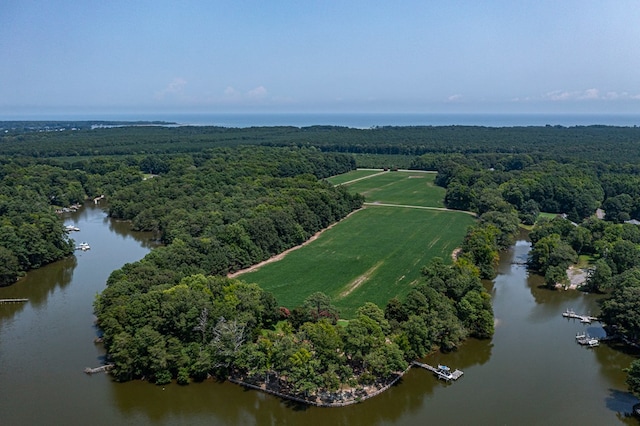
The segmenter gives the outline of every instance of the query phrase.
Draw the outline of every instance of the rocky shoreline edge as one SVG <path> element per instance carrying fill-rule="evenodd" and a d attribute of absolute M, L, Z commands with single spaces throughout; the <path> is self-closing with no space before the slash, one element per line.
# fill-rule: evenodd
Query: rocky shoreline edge
<path fill-rule="evenodd" d="M 267 386 L 263 383 L 259 384 L 250 383 L 239 378 L 233 377 L 229 377 L 227 380 L 232 383 L 237 384 L 246 388 L 257 390 L 276 396 L 280 398 L 312 406 L 321 407 L 343 407 L 359 403 L 376 396 L 387 390 L 398 382 L 415 364 L 411 363 L 404 371 L 395 373 L 390 376 L 388 381 L 381 385 L 373 385 L 347 389 L 336 392 L 322 392 L 306 397 L 298 395 L 293 395 Z"/>

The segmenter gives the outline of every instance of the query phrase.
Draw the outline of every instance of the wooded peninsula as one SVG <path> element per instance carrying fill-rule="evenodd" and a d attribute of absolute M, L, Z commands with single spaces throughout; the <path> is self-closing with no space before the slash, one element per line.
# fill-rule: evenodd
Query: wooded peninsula
<path fill-rule="evenodd" d="M 531 230 L 532 249 L 528 267 L 544 276 L 550 290 L 568 283 L 567 268 L 578 263 L 590 272 L 582 290 L 605 293 L 601 315 L 609 334 L 625 345 L 636 345 L 640 336 L 640 159 L 640 128 L 607 126 L 490 128 L 473 126 L 348 128 L 327 126 L 235 128 L 84 123 L 1 123 L 0 147 L 0 285 L 11 285 L 28 271 L 74 254 L 75 245 L 56 211 L 105 194 L 109 217 L 130 221 L 133 229 L 153 232 L 163 244 L 141 259 L 113 272 L 93 304 L 114 378 L 120 381 L 143 378 L 158 384 L 225 377 L 313 402 L 344 401 L 345 389 L 381 388 L 399 376 L 414 361 L 435 350 L 453 351 L 467 338 L 490 338 L 494 332 L 491 300 L 481 280 L 494 278 L 499 253 L 512 245 L 521 228 Z M 282 306 L 277 293 L 229 275 L 295 247 L 364 206 L 365 196 L 326 179 L 365 167 L 390 170 L 407 169 L 437 172 L 433 183 L 444 190 L 443 204 L 449 209 L 472 212 L 476 216 L 453 257 L 435 257 L 420 266 L 421 279 L 401 284 L 405 287 L 383 304 L 366 301 L 348 317 L 342 317 L 336 301 L 323 292 L 309 292 L 297 306 Z M 629 368 L 629 389 L 640 394 L 640 361 Z"/>

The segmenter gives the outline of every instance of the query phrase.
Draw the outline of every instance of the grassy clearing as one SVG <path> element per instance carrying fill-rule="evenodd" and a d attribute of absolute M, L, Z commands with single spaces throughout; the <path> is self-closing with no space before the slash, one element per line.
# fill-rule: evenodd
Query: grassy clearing
<path fill-rule="evenodd" d="M 444 203 L 445 189 L 434 185 L 435 174 L 431 173 L 397 171 L 399 172 L 390 172 L 382 174 L 348 184 L 349 191 L 361 193 L 365 198 L 367 202 L 376 202 L 394 204 L 413 205 L 427 207 L 444 207 Z"/>
<path fill-rule="evenodd" d="M 585 269 L 589 267 L 595 262 L 595 258 L 593 256 L 589 255 L 579 255 L 578 259 L 578 263 L 576 265 L 578 268 Z"/>
<path fill-rule="evenodd" d="M 338 185 L 358 179 L 380 173 L 384 170 L 380 169 L 358 169 L 345 173 L 327 178 L 327 181 L 334 185 Z"/>
<path fill-rule="evenodd" d="M 536 221 L 542 219 L 552 219 L 558 216 L 558 214 L 556 213 L 554 213 L 540 212 L 536 220 Z"/>
<path fill-rule="evenodd" d="M 451 253 L 462 240 L 468 225 L 472 224 L 474 219 L 465 213 L 431 211 L 419 209 L 373 206 L 356 213 L 325 232 L 314 242 L 290 253 L 281 261 L 265 265 L 261 269 L 239 276 L 244 281 L 258 284 L 264 289 L 273 293 L 282 305 L 291 308 L 301 304 L 306 297 L 316 291 L 323 292 L 331 297 L 335 305 L 341 309 L 341 316 L 350 318 L 358 307 L 369 301 L 383 307 L 390 298 L 407 294 L 412 284 L 419 279 L 421 269 L 432 257 L 442 257 L 447 262 L 451 261 Z"/>

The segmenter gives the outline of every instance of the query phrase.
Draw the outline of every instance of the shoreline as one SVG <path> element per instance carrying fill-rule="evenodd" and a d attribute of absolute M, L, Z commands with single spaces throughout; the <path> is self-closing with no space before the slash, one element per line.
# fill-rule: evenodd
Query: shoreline
<path fill-rule="evenodd" d="M 243 380 L 233 377 L 228 377 L 227 380 L 232 383 L 251 389 L 267 393 L 280 398 L 311 406 L 323 408 L 336 408 L 343 407 L 359 403 L 376 396 L 384 392 L 396 384 L 415 364 L 412 361 L 404 371 L 394 373 L 389 381 L 385 383 L 381 388 L 374 385 L 365 386 L 331 393 L 324 393 L 324 397 L 317 395 L 312 396 L 311 399 L 298 396 L 268 388 L 265 384 L 259 385 L 247 382 Z"/>

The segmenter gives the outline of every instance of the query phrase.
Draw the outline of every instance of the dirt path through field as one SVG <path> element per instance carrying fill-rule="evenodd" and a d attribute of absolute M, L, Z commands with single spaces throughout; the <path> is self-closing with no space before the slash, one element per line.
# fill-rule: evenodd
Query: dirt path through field
<path fill-rule="evenodd" d="M 355 179 L 335 185 L 336 186 L 340 186 L 349 184 L 362 180 L 370 178 L 381 175 L 382 174 L 388 173 L 390 171 L 381 171 L 381 172 L 370 175 L 369 175 Z"/>
<path fill-rule="evenodd" d="M 434 207 L 420 206 L 410 205 L 392 204 L 376 202 L 365 202 L 364 205 L 367 206 L 377 206 L 392 207 L 411 208 L 420 209 L 441 211 L 452 212 L 458 212 L 468 214 L 476 217 L 476 213 L 469 211 L 457 210 L 439 207 Z"/>
<path fill-rule="evenodd" d="M 350 213 L 339 221 L 332 224 L 326 228 L 318 232 L 312 236 L 307 240 L 301 244 L 297 246 L 291 248 L 266 260 L 247 268 L 231 273 L 226 276 L 229 278 L 235 278 L 241 275 L 246 273 L 255 271 L 267 264 L 275 262 L 281 260 L 288 254 L 293 251 L 298 249 L 314 241 L 323 233 L 349 217 L 355 213 L 359 211 L 363 210 L 364 207 Z"/>
<path fill-rule="evenodd" d="M 373 273 L 385 262 L 381 260 L 363 274 L 348 284 L 347 285 L 345 290 L 340 293 L 339 297 L 340 299 L 345 297 L 352 293 L 355 290 L 363 283 L 368 280 Z"/>

